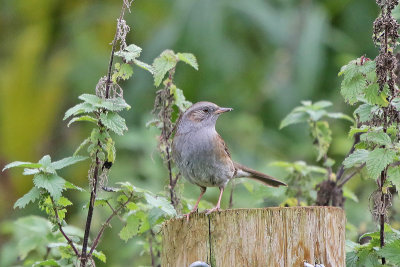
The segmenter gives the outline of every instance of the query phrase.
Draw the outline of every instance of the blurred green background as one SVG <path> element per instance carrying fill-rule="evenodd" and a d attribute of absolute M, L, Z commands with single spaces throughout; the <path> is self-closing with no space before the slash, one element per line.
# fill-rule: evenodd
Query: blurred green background
<path fill-rule="evenodd" d="M 336 76 L 340 68 L 350 60 L 365 54 L 373 59 L 378 53 L 371 40 L 373 22 L 378 13 L 375 1 L 355 0 L 218 0 L 136 0 L 126 18 L 131 30 L 127 41 L 143 48 L 141 60 L 149 63 L 165 49 L 170 48 L 178 52 L 190 52 L 195 54 L 199 63 L 199 72 L 182 64 L 177 67 L 176 83 L 184 92 L 187 99 L 193 102 L 204 100 L 215 102 L 219 105 L 234 108 L 234 112 L 222 116 L 216 126 L 225 140 L 235 160 L 278 177 L 284 177 L 282 170 L 268 164 L 274 161 L 291 161 L 302 160 L 315 165 L 315 154 L 305 125 L 292 126 L 280 131 L 279 124 L 286 114 L 302 100 L 331 100 L 334 104 L 332 110 L 351 114 L 354 108 L 344 104 L 339 91 L 340 79 Z M 121 4 L 119 0 L 96 1 L 14 0 L 2 0 L 0 13 L 0 167 L 13 160 L 36 161 L 44 154 L 50 154 L 54 160 L 70 155 L 89 132 L 89 127 L 77 124 L 68 128 L 62 119 L 65 111 L 77 102 L 77 97 L 83 93 L 93 93 L 98 79 L 106 73 L 110 49 Z M 126 180 L 155 192 L 164 191 L 168 175 L 157 153 L 157 130 L 144 127 L 150 118 L 155 94 L 151 75 L 136 67 L 133 79 L 123 85 L 125 99 L 133 108 L 124 113 L 129 129 L 127 136 L 116 139 L 118 150 L 117 160 L 112 169 L 109 184 Z M 0 242 L 4 256 L 0 263 L 7 267 L 15 252 L 9 240 L 7 221 L 28 214 L 44 215 L 33 205 L 22 211 L 12 209 L 13 203 L 33 185 L 30 177 L 22 176 L 17 170 L 0 173 L 0 218 L 2 222 Z M 142 253 L 141 239 L 132 239 L 126 244 L 116 236 L 122 224 L 115 219 L 113 228 L 107 230 L 99 249 L 104 251 L 108 257 L 107 266 L 130 266 L 151 265 L 148 253 Z M 369 195 L 375 188 L 374 181 L 356 177 L 348 184 L 360 201 L 346 200 L 347 221 L 357 227 L 347 237 L 355 239 L 358 234 L 375 229 L 369 213 Z M 236 185 L 233 207 L 261 207 L 281 204 L 283 198 L 283 190 L 260 188 L 251 194 L 241 185 Z M 329 154 L 340 164 L 353 142 L 346 135 L 351 124 L 344 121 L 331 122 L 334 138 Z M 69 223 L 83 228 L 86 212 L 81 209 L 89 197 L 84 193 L 74 192 L 68 196 L 76 204 L 70 209 L 67 219 Z M 61 175 L 82 187 L 87 187 L 87 163 L 65 170 Z M 100 208 L 95 211 L 94 226 L 98 228 L 109 212 Z M 185 183 L 183 194 L 188 197 L 198 196 L 199 188 Z M 218 189 L 209 189 L 205 197 L 207 201 L 216 202 Z M 399 228 L 397 212 L 393 207 L 393 227 Z M 225 193 L 222 208 L 227 208 L 229 195 Z"/>

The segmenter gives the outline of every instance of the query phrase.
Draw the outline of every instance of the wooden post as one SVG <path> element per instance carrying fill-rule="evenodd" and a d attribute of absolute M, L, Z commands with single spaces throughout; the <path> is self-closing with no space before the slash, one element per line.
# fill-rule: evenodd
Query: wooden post
<path fill-rule="evenodd" d="M 341 208 L 331 207 L 316 207 L 265 208 L 261 209 L 242 209 L 226 210 L 209 215 L 201 214 L 193 214 L 188 223 L 185 218 L 171 219 L 163 225 L 162 267 L 187 267 L 195 261 L 203 261 L 214 267 L 236 266 L 241 267 L 249 266 L 254 267 L 266 266 L 271 267 L 277 266 L 294 267 L 304 266 L 304 262 L 315 264 L 322 264 L 326 267 L 340 267 L 345 266 L 345 213 Z"/>

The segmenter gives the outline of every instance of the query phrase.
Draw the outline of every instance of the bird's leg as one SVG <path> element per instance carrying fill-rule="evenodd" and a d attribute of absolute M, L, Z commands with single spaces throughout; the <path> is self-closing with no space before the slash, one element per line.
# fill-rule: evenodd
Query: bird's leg
<path fill-rule="evenodd" d="M 201 192 L 194 207 L 193 208 L 189 213 L 183 215 L 185 218 L 186 216 L 187 221 L 189 221 L 189 216 L 193 213 L 197 211 L 199 203 L 202 197 L 206 191 L 206 187 L 201 187 Z"/>
<path fill-rule="evenodd" d="M 216 207 L 214 207 L 214 208 L 207 211 L 206 213 L 207 215 L 213 212 L 221 210 L 220 209 L 220 205 L 222 197 L 222 195 L 224 191 L 224 187 L 220 187 L 219 190 L 220 188 L 220 193 L 218 201 Z"/>

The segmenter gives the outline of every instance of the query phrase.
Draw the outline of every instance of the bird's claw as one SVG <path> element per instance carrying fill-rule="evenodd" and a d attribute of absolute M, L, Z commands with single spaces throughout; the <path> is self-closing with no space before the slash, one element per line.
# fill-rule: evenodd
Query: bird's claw
<path fill-rule="evenodd" d="M 220 207 L 216 206 L 218 207 L 215 207 L 209 210 L 207 210 L 205 214 L 208 215 L 214 212 L 219 212 L 220 211 Z"/>
<path fill-rule="evenodd" d="M 186 217 L 186 221 L 189 222 L 189 218 L 191 214 L 195 213 L 197 210 L 198 209 L 194 210 L 193 210 L 186 214 L 183 214 L 183 217 Z"/>

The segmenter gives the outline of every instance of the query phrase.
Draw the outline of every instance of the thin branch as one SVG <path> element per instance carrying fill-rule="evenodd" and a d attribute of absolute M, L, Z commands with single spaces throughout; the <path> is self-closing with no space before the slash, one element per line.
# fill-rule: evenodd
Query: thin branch
<path fill-rule="evenodd" d="M 57 208 L 54 201 L 52 197 L 51 196 L 51 200 L 53 207 L 53 209 L 55 213 L 55 218 L 56 216 L 57 223 L 59 230 L 67 241 L 68 243 L 74 251 L 75 254 L 78 258 L 80 255 L 80 254 L 78 250 L 75 246 L 71 239 L 68 236 L 64 231 L 60 222 L 59 219 Z M 50 251 L 48 247 L 47 250 L 48 248 L 47 256 Z"/>
<path fill-rule="evenodd" d="M 363 169 L 366 164 L 364 162 L 362 165 L 357 168 L 351 173 L 345 177 L 346 178 L 341 179 L 340 183 L 337 184 L 338 189 L 339 188 L 343 187 L 343 185 L 349 181 L 349 180 Z"/>
<path fill-rule="evenodd" d="M 133 196 L 133 193 L 131 193 L 127 201 L 122 204 L 121 205 L 118 209 L 113 209 L 113 211 L 106 221 L 102 226 L 94 241 L 90 251 L 87 256 L 91 256 L 93 252 L 97 246 L 100 239 L 105 230 L 105 229 L 109 224 L 113 217 L 118 214 L 119 211 L 126 207 L 126 206 L 130 201 Z"/>
<path fill-rule="evenodd" d="M 346 158 L 355 151 L 355 147 L 360 141 L 360 137 L 361 133 L 355 133 L 354 136 L 354 140 L 353 144 L 351 148 L 345 157 Z M 339 182 L 341 180 L 344 173 L 344 167 L 345 167 L 343 163 L 342 163 L 336 174 L 336 181 Z"/>
<path fill-rule="evenodd" d="M 113 213 L 116 212 L 115 210 L 109 202 L 108 200 L 105 200 L 106 204 L 109 206 Z M 118 218 L 122 221 L 125 221 L 120 217 L 117 213 Z"/>

